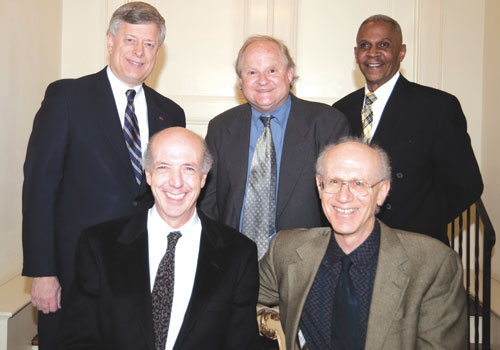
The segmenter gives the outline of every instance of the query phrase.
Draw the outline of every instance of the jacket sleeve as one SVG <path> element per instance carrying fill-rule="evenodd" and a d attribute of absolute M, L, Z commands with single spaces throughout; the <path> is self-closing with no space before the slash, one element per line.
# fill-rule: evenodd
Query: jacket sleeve
<path fill-rule="evenodd" d="M 64 86 L 60 81 L 52 84 L 47 88 L 43 102 L 35 117 L 32 132 L 29 140 L 24 167 L 24 178 L 22 200 L 22 209 L 23 217 L 22 230 L 24 263 L 23 275 L 32 277 L 47 276 L 55 276 L 58 272 L 55 253 L 55 210 L 58 194 L 64 171 L 64 161 L 69 138 L 68 136 L 70 127 L 68 106 Z"/>

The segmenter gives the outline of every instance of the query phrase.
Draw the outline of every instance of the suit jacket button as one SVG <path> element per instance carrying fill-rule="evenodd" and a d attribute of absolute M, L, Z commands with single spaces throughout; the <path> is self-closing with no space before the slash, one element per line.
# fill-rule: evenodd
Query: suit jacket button
<path fill-rule="evenodd" d="M 137 207 L 138 206 L 138 202 L 137 201 L 133 201 L 132 203 L 133 207 Z"/>
<path fill-rule="evenodd" d="M 403 178 L 403 173 L 399 172 L 397 174 L 396 172 L 396 177 L 399 179 Z"/>
<path fill-rule="evenodd" d="M 389 203 L 388 202 L 385 206 L 385 207 L 387 210 L 391 210 L 392 208 L 391 204 Z"/>

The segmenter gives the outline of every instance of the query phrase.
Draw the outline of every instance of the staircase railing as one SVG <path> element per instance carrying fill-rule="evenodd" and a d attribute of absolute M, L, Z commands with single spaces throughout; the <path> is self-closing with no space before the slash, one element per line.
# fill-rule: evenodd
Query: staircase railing
<path fill-rule="evenodd" d="M 465 271 L 464 282 L 467 295 L 467 304 L 469 316 L 474 318 L 474 338 L 473 342 L 475 350 L 479 349 L 481 344 L 483 349 L 490 349 L 491 313 L 491 267 L 492 249 L 496 240 L 495 232 L 481 198 L 461 215 L 450 223 L 451 240 L 451 247 L 456 250 L 462 259 Z M 480 335 L 480 319 L 482 316 L 482 330 Z M 468 329 L 468 339 L 470 339 L 470 326 Z"/>

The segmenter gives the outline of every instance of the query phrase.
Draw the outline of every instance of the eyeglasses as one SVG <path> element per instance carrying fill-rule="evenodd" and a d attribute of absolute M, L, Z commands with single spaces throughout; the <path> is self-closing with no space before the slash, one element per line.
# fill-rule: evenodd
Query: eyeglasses
<path fill-rule="evenodd" d="M 372 188 L 384 180 L 381 180 L 372 185 L 369 184 L 363 180 L 348 180 L 348 181 L 336 178 L 334 178 L 329 180 L 321 182 L 321 186 L 323 191 L 330 194 L 335 194 L 339 192 L 344 184 L 347 186 L 352 194 L 357 197 L 361 197 L 366 196 L 371 193 Z"/>

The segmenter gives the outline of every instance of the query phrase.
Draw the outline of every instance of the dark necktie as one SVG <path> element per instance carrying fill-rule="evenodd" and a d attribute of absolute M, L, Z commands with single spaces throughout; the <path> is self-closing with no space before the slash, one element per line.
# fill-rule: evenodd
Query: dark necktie
<path fill-rule="evenodd" d="M 167 239 L 167 250 L 159 265 L 152 292 L 152 305 L 153 323 L 155 339 L 155 350 L 164 350 L 165 348 L 169 325 L 174 291 L 175 253 L 175 249 L 178 239 L 182 236 L 179 231 L 169 232 Z"/>
<path fill-rule="evenodd" d="M 143 180 L 143 175 L 142 156 L 140 134 L 137 118 L 135 113 L 134 98 L 136 93 L 134 89 L 131 89 L 126 91 L 127 99 L 127 104 L 125 112 L 124 124 L 123 131 L 126 143 L 133 168 L 135 177 L 138 185 L 140 185 Z"/>
<path fill-rule="evenodd" d="M 275 232 L 275 211 L 277 168 L 275 151 L 270 124 L 272 116 L 261 116 L 260 119 L 264 125 L 264 130 L 257 141 L 250 168 L 250 172 L 247 184 L 242 226 L 242 232 L 257 244 L 259 261 L 268 249 L 268 243 L 269 237 Z"/>
<path fill-rule="evenodd" d="M 360 318 L 359 303 L 355 293 L 354 287 L 349 276 L 349 271 L 353 263 L 346 254 L 341 258 L 342 268 L 337 285 L 335 293 L 333 314 L 332 331 L 332 349 L 337 350 L 359 350 L 361 341 Z"/>
<path fill-rule="evenodd" d="M 370 92 L 365 97 L 364 105 L 362 109 L 362 126 L 364 139 L 368 142 L 370 141 L 372 135 L 373 121 L 373 111 L 371 105 L 375 102 L 377 98 L 375 94 Z"/>

